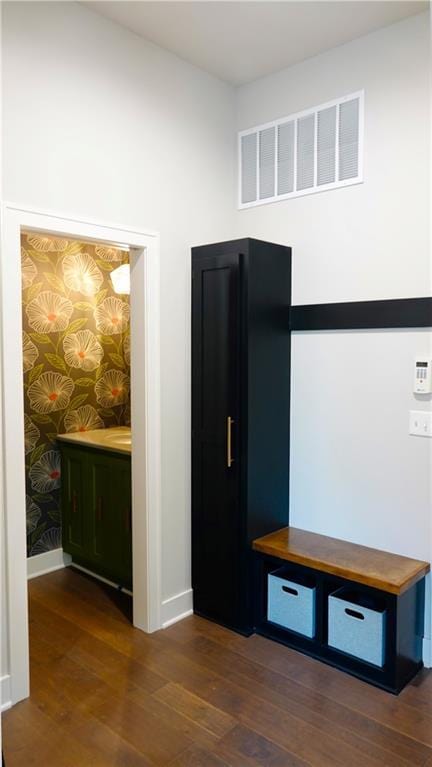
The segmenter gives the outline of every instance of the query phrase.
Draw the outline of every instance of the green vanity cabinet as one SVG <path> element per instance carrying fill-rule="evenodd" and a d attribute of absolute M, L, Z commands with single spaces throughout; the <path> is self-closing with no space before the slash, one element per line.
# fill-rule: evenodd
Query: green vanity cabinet
<path fill-rule="evenodd" d="M 71 555 L 75 563 L 128 589 L 132 588 L 132 541 L 131 518 L 131 463 L 130 456 L 98 449 L 72 445 L 62 442 L 60 446 L 62 458 L 62 524 L 63 550 Z"/>
<path fill-rule="evenodd" d="M 118 575 L 118 581 L 121 582 L 128 578 L 131 582 L 132 564 L 132 510 L 131 481 L 130 458 L 128 463 L 121 458 L 120 459 L 115 470 L 117 482 L 116 492 L 117 494 L 117 504 L 121 517 L 121 523 L 119 533 L 118 543 L 121 557 L 117 560 L 119 568 Z"/>
<path fill-rule="evenodd" d="M 87 478 L 87 451 L 76 448 L 62 448 L 61 497 L 63 549 L 73 557 L 85 556 L 86 542 L 89 537 L 88 524 L 89 520 L 84 508 L 84 500 L 86 496 Z"/>

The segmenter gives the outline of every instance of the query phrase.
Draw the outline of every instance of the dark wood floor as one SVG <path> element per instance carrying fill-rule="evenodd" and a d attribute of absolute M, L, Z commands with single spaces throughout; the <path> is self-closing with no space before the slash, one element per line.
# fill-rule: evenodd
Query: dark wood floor
<path fill-rule="evenodd" d="M 130 627 L 128 599 L 70 568 L 30 581 L 31 697 L 3 715 L 4 747 L 7 767 L 143 767 L 149 765 L 176 767 L 306 767 L 432 767 L 432 673 L 424 672 L 397 698 L 259 636 L 246 639 L 195 616 L 150 636 Z"/>

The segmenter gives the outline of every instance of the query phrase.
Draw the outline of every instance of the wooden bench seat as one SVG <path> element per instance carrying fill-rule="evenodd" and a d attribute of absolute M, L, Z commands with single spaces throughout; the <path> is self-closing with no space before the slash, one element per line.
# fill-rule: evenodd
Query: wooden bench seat
<path fill-rule="evenodd" d="M 253 541 L 253 549 L 259 552 L 325 572 L 393 594 L 401 595 L 430 571 L 429 563 L 317 534 L 292 527 L 287 527 Z"/>

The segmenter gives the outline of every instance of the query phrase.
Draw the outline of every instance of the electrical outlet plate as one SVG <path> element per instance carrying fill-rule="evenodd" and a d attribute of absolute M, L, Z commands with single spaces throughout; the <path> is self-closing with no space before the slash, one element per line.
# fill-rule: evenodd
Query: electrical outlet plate
<path fill-rule="evenodd" d="M 417 436 L 432 437 L 432 412 L 424 411 L 410 411 L 409 416 L 409 434 Z"/>

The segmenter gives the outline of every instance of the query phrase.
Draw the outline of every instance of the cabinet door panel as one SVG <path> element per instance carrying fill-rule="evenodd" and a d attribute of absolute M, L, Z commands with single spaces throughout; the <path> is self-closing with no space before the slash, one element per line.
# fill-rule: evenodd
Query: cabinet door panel
<path fill-rule="evenodd" d="M 63 542 L 64 550 L 71 554 L 77 562 L 118 584 L 131 588 L 132 582 L 131 477 L 131 463 L 129 458 L 97 450 L 62 447 L 62 496 Z"/>
<path fill-rule="evenodd" d="M 93 561 L 109 566 L 115 554 L 115 526 L 112 493 L 112 466 L 110 456 L 94 452 L 89 458 L 89 502 L 91 511 L 90 515 L 91 523 L 90 556 Z"/>
<path fill-rule="evenodd" d="M 62 449 L 62 528 L 63 550 L 72 555 L 84 555 L 87 544 L 86 528 L 88 516 L 86 486 L 87 456 L 85 451 Z"/>
<path fill-rule="evenodd" d="M 118 551 L 117 549 L 116 563 L 118 579 L 121 584 L 129 588 L 132 588 L 132 515 L 131 492 L 131 467 L 130 460 L 118 458 L 115 464 L 115 469 L 116 487 L 113 495 L 115 506 L 115 510 L 117 533 Z"/>
<path fill-rule="evenodd" d="M 237 621 L 240 590 L 238 574 L 241 528 L 239 494 L 239 465 L 240 455 L 237 438 L 239 426 L 239 334 L 238 330 L 239 302 L 239 255 L 230 255 L 221 257 L 200 259 L 193 267 L 193 534 L 193 571 L 194 605 L 197 611 L 232 625 Z M 231 447 L 232 464 L 228 466 Z M 233 425 L 229 426 L 228 418 L 233 419 Z"/>

